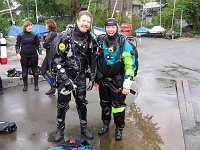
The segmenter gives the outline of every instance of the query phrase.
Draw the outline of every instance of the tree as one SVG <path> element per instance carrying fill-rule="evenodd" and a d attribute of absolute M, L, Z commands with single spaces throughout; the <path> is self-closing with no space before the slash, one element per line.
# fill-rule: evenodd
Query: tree
<path fill-rule="evenodd" d="M 6 36 L 8 31 L 7 32 L 7 27 L 11 26 L 10 25 L 11 17 L 9 13 L 7 14 L 0 14 L 0 33 L 3 33 L 4 36 Z M 1 0 L 0 3 L 0 10 L 10 9 L 8 7 L 7 1 L 5 0 Z"/>
<path fill-rule="evenodd" d="M 44 19 L 53 16 L 58 25 L 59 30 L 57 31 L 62 31 L 64 26 L 71 23 L 74 23 L 77 15 L 79 11 L 83 9 L 87 9 L 89 1 L 91 2 L 90 5 L 89 10 L 93 15 L 94 21 L 94 25 L 98 26 L 103 27 L 106 19 L 112 15 L 113 9 L 113 2 L 116 1 L 107 0 L 37 0 L 39 23 L 44 24 Z M 200 34 L 200 5 L 199 0 L 176 0 L 176 6 L 174 18 L 174 29 L 179 32 L 180 24 L 179 22 L 181 14 L 186 21 L 187 21 L 189 30 L 196 34 Z M 21 11 L 20 15 L 13 14 L 14 21 L 19 20 L 16 25 L 22 25 L 23 20 L 29 20 L 34 23 L 36 23 L 36 11 L 35 0 L 17 0 L 21 5 L 19 9 Z M 174 0 L 161 0 L 162 3 L 167 3 L 166 7 L 162 9 L 162 25 L 165 29 L 169 30 L 171 28 L 172 20 L 172 16 Z M 125 12 L 127 5 L 127 0 L 118 0 L 118 3 L 123 1 L 123 9 L 118 13 L 114 13 L 114 17 L 120 22 L 129 22 L 130 19 L 127 17 Z M 5 33 L 4 28 L 10 26 L 9 22 L 11 19 L 10 14 L 4 14 L 6 15 L 1 15 L 0 20 L 1 22 L 0 27 L 0 31 Z M 160 24 L 160 16 L 159 12 L 153 16 L 153 20 L 151 26 L 158 25 Z M 4 1 L 0 1 L 0 9 L 4 9 L 8 8 L 6 0 L 2 0 Z M 132 21 L 135 19 L 134 24 L 138 24 L 135 22 L 140 22 L 141 18 L 138 16 L 134 16 Z M 146 2 L 150 2 L 153 0 L 139 0 L 143 3 Z M 160 0 L 156 0 L 154 1 L 160 2 Z M 148 26 L 150 27 L 150 23 Z"/>
<path fill-rule="evenodd" d="M 180 30 L 180 24 L 179 22 L 181 14 L 182 13 L 184 19 L 186 19 L 186 21 L 188 24 L 188 29 L 192 31 L 192 32 L 196 34 L 200 34 L 200 5 L 199 0 L 176 0 L 175 7 L 174 20 L 173 19 L 174 24 L 173 26 L 176 32 Z M 171 27 L 172 23 L 172 15 L 174 6 L 174 2 L 175 0 L 165 0 L 167 1 L 162 0 L 162 2 L 166 2 L 167 4 L 167 6 L 163 9 L 162 10 L 162 26 L 166 28 L 168 31 Z M 159 24 L 159 13 L 157 13 L 157 14 L 153 16 L 153 25 Z"/>
<path fill-rule="evenodd" d="M 186 7 L 185 8 L 187 9 L 183 10 L 183 12 L 185 15 L 188 25 L 189 29 L 193 31 L 192 32 L 196 34 L 200 34 L 200 5 L 199 0 L 185 0 L 185 5 Z"/>
<path fill-rule="evenodd" d="M 127 5 L 127 3 L 128 5 L 127 0 L 122 0 L 122 22 L 125 23 L 126 23 L 126 17 Z"/>
<path fill-rule="evenodd" d="M 112 16 L 110 15 L 112 14 L 108 15 L 109 9 L 106 7 L 105 6 L 103 7 L 102 3 L 97 0 L 95 1 L 96 0 L 92 0 L 92 3 L 90 5 L 89 10 L 92 14 L 94 19 L 93 20 L 93 25 L 101 27 L 104 27 L 104 24 L 106 20 L 108 17 L 108 16 Z"/>
<path fill-rule="evenodd" d="M 67 8 L 66 6 L 61 4 L 57 4 L 55 0 L 38 0 L 36 1 L 37 3 L 38 13 L 39 17 L 41 16 L 52 17 L 50 16 L 55 16 L 57 18 L 59 16 L 63 17 L 67 10 Z M 25 13 L 27 10 L 27 8 L 29 8 L 28 11 L 29 14 L 33 21 L 34 20 L 35 20 L 34 23 L 36 20 L 36 7 L 35 0 L 25 0 L 27 1 L 22 0 L 18 0 L 21 5 L 20 8 L 21 11 Z M 28 16 L 27 19 L 29 19 Z"/>

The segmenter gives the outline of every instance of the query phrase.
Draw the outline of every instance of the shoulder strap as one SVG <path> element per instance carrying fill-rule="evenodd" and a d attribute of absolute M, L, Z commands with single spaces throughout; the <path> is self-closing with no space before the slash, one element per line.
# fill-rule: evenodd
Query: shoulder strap
<path fill-rule="evenodd" d="M 58 53 L 58 47 L 60 42 L 62 38 L 62 33 L 61 33 L 57 35 L 52 42 L 51 46 L 50 47 L 50 51 L 51 55 L 49 56 L 53 57 L 51 59 L 53 58 L 56 53 Z"/>
<path fill-rule="evenodd" d="M 120 53 L 121 57 L 122 57 L 124 49 L 124 45 L 126 40 L 126 37 L 124 35 L 120 34 L 119 33 L 120 43 Z"/>
<path fill-rule="evenodd" d="M 106 34 L 102 34 L 97 37 L 97 42 L 100 47 L 101 45 L 102 44 L 104 39 L 106 36 Z"/>

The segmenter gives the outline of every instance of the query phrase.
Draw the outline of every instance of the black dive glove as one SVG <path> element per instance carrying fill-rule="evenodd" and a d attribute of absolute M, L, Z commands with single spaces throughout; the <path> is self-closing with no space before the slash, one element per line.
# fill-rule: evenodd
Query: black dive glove
<path fill-rule="evenodd" d="M 71 79 L 69 79 L 65 81 L 65 85 L 63 89 L 61 90 L 61 94 L 66 95 L 70 94 L 72 91 L 76 89 L 76 86 Z"/>
<path fill-rule="evenodd" d="M 74 85 L 72 80 L 70 79 L 69 79 L 65 81 L 65 89 L 68 91 L 72 91 L 74 89 Z"/>
<path fill-rule="evenodd" d="M 95 77 L 95 73 L 90 73 L 89 82 L 87 86 L 87 91 L 88 91 L 92 90 L 94 82 Z"/>
<path fill-rule="evenodd" d="M 89 81 L 89 82 L 87 86 L 87 91 L 88 91 L 92 90 L 94 82 L 95 81 Z"/>

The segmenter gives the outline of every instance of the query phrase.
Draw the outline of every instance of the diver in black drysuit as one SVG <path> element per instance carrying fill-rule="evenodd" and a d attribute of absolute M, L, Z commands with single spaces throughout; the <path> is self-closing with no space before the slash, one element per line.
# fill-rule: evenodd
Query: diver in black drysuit
<path fill-rule="evenodd" d="M 56 85 L 58 89 L 57 110 L 57 118 L 58 124 L 56 133 L 54 136 L 54 141 L 60 141 L 64 134 L 65 124 L 65 115 L 69 108 L 69 103 L 71 99 L 71 95 L 70 91 L 73 91 L 73 95 L 75 99 L 77 109 L 80 121 L 81 133 L 90 139 L 94 138 L 92 133 L 88 130 L 87 125 L 87 106 L 88 102 L 86 99 L 86 89 L 91 90 L 92 89 L 95 75 L 95 62 L 94 64 L 95 53 L 94 48 L 92 43 L 93 39 L 89 31 L 83 34 L 75 24 L 75 28 L 68 32 L 64 32 L 61 36 L 60 42 L 58 44 L 54 44 L 54 49 L 56 50 L 55 55 L 51 63 L 51 71 L 52 75 L 56 81 Z M 90 81 L 86 88 L 86 71 L 88 69 L 88 65 L 90 70 Z"/>
<path fill-rule="evenodd" d="M 0 95 L 3 94 L 3 86 L 1 76 L 0 77 Z"/>
<path fill-rule="evenodd" d="M 57 32 L 55 31 L 49 31 L 49 34 L 48 32 L 46 40 L 43 44 L 43 46 L 46 50 L 46 55 L 43 61 L 42 65 L 40 69 L 43 76 L 47 81 L 50 85 L 51 87 L 52 88 L 45 93 L 47 95 L 51 95 L 49 94 L 55 93 L 56 90 L 54 86 L 53 85 L 53 84 L 50 74 L 46 72 L 49 70 L 49 64 L 51 60 L 51 56 L 52 58 L 50 51 L 50 47 L 53 40 L 57 35 Z"/>

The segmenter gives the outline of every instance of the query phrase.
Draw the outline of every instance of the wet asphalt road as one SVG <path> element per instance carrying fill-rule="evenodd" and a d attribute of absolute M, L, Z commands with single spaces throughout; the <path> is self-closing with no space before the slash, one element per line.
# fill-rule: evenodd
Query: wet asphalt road
<path fill-rule="evenodd" d="M 88 126 L 95 135 L 95 140 L 88 140 L 93 150 L 177 150 L 196 150 L 200 149 L 199 143 L 200 141 L 200 135 L 198 127 L 192 133 L 185 135 L 183 132 L 181 124 L 180 113 L 178 106 L 177 97 L 175 86 L 175 80 L 180 79 L 186 79 L 189 83 L 191 91 L 191 97 L 199 102 L 199 95 L 200 68 L 199 55 L 200 39 L 188 39 L 174 40 L 151 38 L 153 39 L 142 38 L 142 45 L 138 45 L 140 67 L 138 76 L 135 78 L 137 84 L 132 87 L 139 92 L 137 97 L 130 95 L 127 98 L 126 126 L 123 133 L 124 141 L 114 141 L 114 131 L 115 127 L 113 121 L 111 124 L 110 132 L 104 136 L 97 136 L 98 130 L 101 126 L 99 101 L 98 94 L 98 89 L 95 87 L 92 91 L 88 92 Z M 0 94 L 0 120 L 13 121 L 17 124 L 18 130 L 10 134 L 0 134 L 0 150 L 10 150 L 14 149 L 21 150 L 45 150 L 48 146 L 60 144 L 64 142 L 56 143 L 52 141 L 52 136 L 56 128 L 56 100 L 57 96 L 47 96 L 43 94 L 50 88 L 45 81 L 39 83 L 40 90 L 35 92 L 31 83 L 28 92 L 22 92 L 22 86 L 7 88 L 2 96 Z M 70 104 L 70 109 L 67 113 L 66 120 L 65 139 L 74 139 L 80 132 L 79 122 L 74 101 L 73 99 Z M 184 143 L 184 135 L 187 140 Z M 194 106 L 198 107 L 199 103 Z"/>

